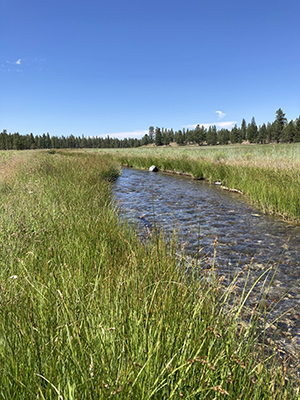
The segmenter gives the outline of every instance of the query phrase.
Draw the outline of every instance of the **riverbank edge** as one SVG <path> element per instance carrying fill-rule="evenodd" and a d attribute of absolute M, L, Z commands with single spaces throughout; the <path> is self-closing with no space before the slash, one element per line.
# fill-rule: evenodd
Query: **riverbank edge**
<path fill-rule="evenodd" d="M 179 175 L 186 176 L 212 184 L 218 183 L 221 189 L 246 196 L 252 204 L 265 214 L 271 215 L 290 223 L 300 225 L 300 206 L 299 202 L 300 194 L 300 171 L 291 171 L 286 169 L 280 168 L 261 167 L 248 165 L 231 165 L 219 161 L 201 160 L 196 160 L 186 157 L 174 158 L 170 157 L 148 156 L 138 156 L 130 155 L 110 154 L 121 166 L 146 170 L 152 165 L 156 166 L 160 172 Z"/>
<path fill-rule="evenodd" d="M 176 175 L 189 177 L 195 180 L 199 180 L 204 181 L 208 183 L 212 183 L 208 180 L 204 178 L 195 178 L 192 174 L 188 173 L 178 172 L 180 171 L 162 170 L 164 171 L 160 171 L 160 172 L 172 175 Z M 233 188 L 229 188 L 225 186 L 221 185 L 221 183 L 217 182 L 214 183 L 214 184 L 219 186 L 222 190 L 228 191 L 239 194 L 243 195 L 245 194 L 241 191 L 237 189 Z M 121 164 L 121 167 L 132 168 L 134 168 L 132 166 L 124 164 Z M 142 170 L 147 170 L 143 168 L 142 168 Z"/>

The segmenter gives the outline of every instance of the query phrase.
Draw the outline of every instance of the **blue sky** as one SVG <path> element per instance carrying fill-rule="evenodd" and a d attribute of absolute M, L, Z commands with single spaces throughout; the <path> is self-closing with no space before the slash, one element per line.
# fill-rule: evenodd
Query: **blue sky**
<path fill-rule="evenodd" d="M 274 120 L 276 110 L 281 107 L 289 121 L 300 116 L 300 0 L 188 0 L 182 1 L 172 0 L 83 0 L 0 0 L 0 22 L 1 26 L 0 49 L 0 130 L 6 129 L 10 132 L 42 134 L 48 132 L 53 136 L 70 135 L 80 136 L 143 137 L 150 125 L 176 129 L 205 124 L 231 127 L 236 122 L 239 126 L 244 117 L 248 123 L 254 115 L 257 124 Z"/>

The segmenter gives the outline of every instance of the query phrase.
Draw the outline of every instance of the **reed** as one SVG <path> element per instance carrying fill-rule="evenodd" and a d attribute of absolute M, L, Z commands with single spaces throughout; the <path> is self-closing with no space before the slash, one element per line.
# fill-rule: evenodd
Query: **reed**
<path fill-rule="evenodd" d="M 110 190 L 111 182 L 120 173 L 117 164 L 111 160 L 111 156 L 76 152 L 29 152 L 1 182 L 0 227 L 1 264 L 0 273 L 0 396 L 4 399 L 105 399 L 113 398 L 134 399 L 224 399 L 290 399 L 299 397 L 296 381 L 285 366 L 277 363 L 276 348 L 271 348 L 269 357 L 263 344 L 257 340 L 257 318 L 244 312 L 247 292 L 237 296 L 233 294 L 239 282 L 237 277 L 229 287 L 224 287 L 212 264 L 208 269 L 200 263 L 188 263 L 183 257 L 180 264 L 175 253 L 176 243 L 167 248 L 162 236 L 141 245 L 134 232 L 119 221 L 115 204 L 111 203 Z"/>
<path fill-rule="evenodd" d="M 288 221 L 300 223 L 300 154 L 298 145 L 282 146 L 254 146 L 240 145 L 239 147 L 223 146 L 218 149 L 213 148 L 205 149 L 199 148 L 181 149 L 166 148 L 162 149 L 150 148 L 141 151 L 136 150 L 131 152 L 127 151 L 123 152 L 117 151 L 110 152 L 119 163 L 137 168 L 148 169 L 153 163 L 162 171 L 174 173 L 188 174 L 197 179 L 204 179 L 211 183 L 218 181 L 226 188 L 237 190 L 247 196 L 253 204 L 260 208 L 265 213 L 276 215 Z M 251 154 L 248 149 L 253 149 Z"/>
<path fill-rule="evenodd" d="M 183 156 L 195 159 L 206 159 L 215 160 L 222 159 L 224 162 L 257 165 L 280 166 L 299 166 L 300 162 L 300 143 L 292 144 L 270 144 L 266 145 L 254 144 L 244 144 L 209 146 L 177 146 L 145 147 L 135 148 L 113 149 L 102 149 L 101 151 L 125 155 L 159 156 L 176 158 Z"/>

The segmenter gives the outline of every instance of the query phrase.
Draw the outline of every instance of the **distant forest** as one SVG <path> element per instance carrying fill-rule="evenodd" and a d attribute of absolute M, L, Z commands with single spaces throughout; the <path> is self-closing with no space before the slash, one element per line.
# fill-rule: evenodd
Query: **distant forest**
<path fill-rule="evenodd" d="M 207 129 L 203 126 L 198 125 L 193 129 L 184 129 L 176 131 L 172 129 L 168 129 L 150 126 L 148 134 L 146 134 L 140 139 L 126 138 L 121 140 L 116 138 L 104 137 L 76 137 L 72 135 L 67 137 L 63 136 L 59 137 L 53 136 L 50 137 L 49 133 L 35 136 L 31 133 L 26 135 L 22 135 L 18 133 L 8 133 L 5 129 L 0 134 L 0 150 L 46 149 L 75 148 L 125 148 L 138 147 L 153 144 L 157 146 L 168 145 L 172 143 L 176 143 L 181 146 L 194 144 L 199 146 L 206 145 L 221 145 L 241 143 L 245 142 L 266 144 L 267 143 L 289 143 L 300 142 L 300 116 L 295 120 L 288 121 L 280 107 L 276 112 L 276 117 L 273 123 L 264 123 L 260 126 L 257 126 L 254 116 L 248 125 L 244 118 L 240 127 L 236 125 L 230 130 L 223 128 L 218 130 L 216 126 L 211 126 Z"/>

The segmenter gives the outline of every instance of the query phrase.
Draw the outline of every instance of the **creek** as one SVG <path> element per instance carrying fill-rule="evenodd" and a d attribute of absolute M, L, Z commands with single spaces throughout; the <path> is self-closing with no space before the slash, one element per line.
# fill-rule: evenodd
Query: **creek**
<path fill-rule="evenodd" d="M 181 248 L 192 257 L 203 257 L 209 260 L 213 253 L 215 239 L 218 238 L 216 260 L 220 273 L 225 275 L 227 281 L 248 264 L 256 277 L 269 265 L 276 263 L 278 268 L 267 297 L 269 307 L 276 306 L 272 316 L 273 320 L 280 314 L 282 316 L 273 328 L 277 334 L 281 346 L 289 352 L 299 352 L 300 346 L 300 226 L 293 225 L 261 213 L 242 195 L 222 190 L 219 186 L 178 175 L 171 175 L 159 172 L 155 173 L 146 171 L 124 168 L 121 175 L 113 185 L 113 196 L 120 205 L 122 214 L 137 227 L 140 236 L 145 236 L 154 229 L 164 232 L 167 237 L 176 232 Z"/>

